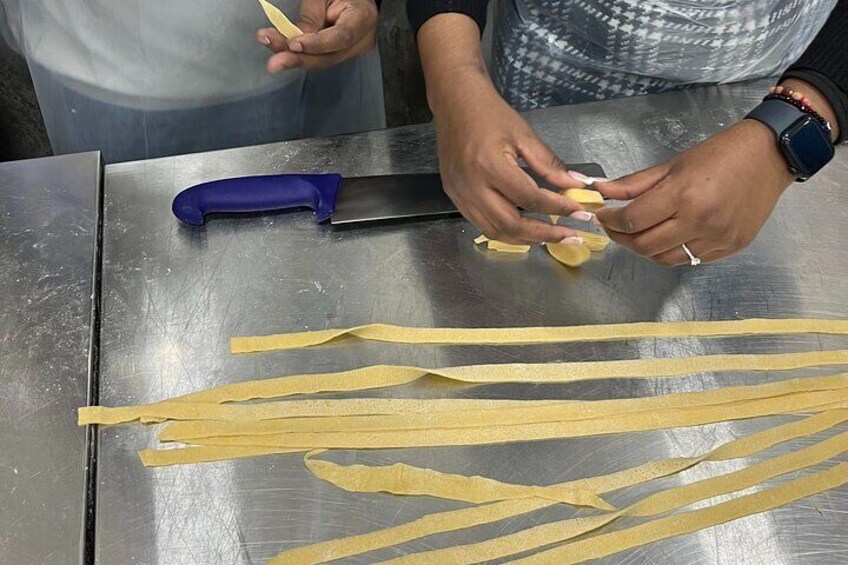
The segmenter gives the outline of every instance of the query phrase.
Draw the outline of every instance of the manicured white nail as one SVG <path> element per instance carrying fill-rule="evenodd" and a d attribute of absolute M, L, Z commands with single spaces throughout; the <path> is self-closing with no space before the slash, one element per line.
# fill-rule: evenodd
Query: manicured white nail
<path fill-rule="evenodd" d="M 583 183 L 588 186 L 591 186 L 596 183 L 601 182 L 606 182 L 610 180 L 605 177 L 593 177 L 587 176 L 575 171 L 569 171 L 569 174 L 576 180 Z"/>
<path fill-rule="evenodd" d="M 595 217 L 593 213 L 586 211 L 576 211 L 569 216 L 570 218 L 578 221 L 589 222 L 593 221 Z"/>
<path fill-rule="evenodd" d="M 270 46 L 271 45 L 271 41 L 269 37 L 267 36 L 263 36 L 262 41 L 266 46 Z"/>
<path fill-rule="evenodd" d="M 591 184 L 591 178 L 579 172 L 575 171 L 569 171 L 570 176 L 576 180 L 585 184 Z"/>
<path fill-rule="evenodd" d="M 579 245 L 583 244 L 583 237 L 571 236 L 567 237 L 560 241 L 560 243 L 567 244 Z"/>

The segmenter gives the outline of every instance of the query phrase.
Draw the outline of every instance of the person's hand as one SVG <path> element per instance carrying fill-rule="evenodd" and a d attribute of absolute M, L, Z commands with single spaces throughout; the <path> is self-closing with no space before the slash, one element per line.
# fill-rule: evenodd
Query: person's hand
<path fill-rule="evenodd" d="M 445 191 L 465 217 L 489 238 L 517 244 L 533 244 L 543 242 L 559 242 L 575 235 L 571 229 L 524 216 L 518 211 L 519 207 L 529 212 L 566 216 L 583 209 L 579 204 L 554 192 L 540 187 L 519 165 L 520 158 L 553 188 L 568 188 L 582 186 L 581 182 L 575 181 L 558 158 L 538 137 L 524 119 L 501 98 L 485 75 L 459 70 L 451 81 L 452 101 L 440 106 L 435 115 L 440 169 Z M 592 217 L 585 212 L 578 212 L 575 218 L 587 220 Z"/>
<path fill-rule="evenodd" d="M 773 132 L 763 124 L 752 120 L 743 121 L 662 164 L 614 181 L 597 183 L 593 186 L 606 197 L 618 200 L 633 200 L 626 207 L 604 208 L 597 211 L 597 217 L 612 239 L 636 253 L 669 267 L 690 263 L 682 247 L 685 243 L 693 255 L 705 262 L 714 261 L 738 252 L 751 243 L 772 212 L 781 194 L 794 180 L 778 147 Z"/>
<path fill-rule="evenodd" d="M 308 70 L 326 69 L 374 49 L 376 44 L 376 31 L 378 11 L 374 0 L 302 0 L 299 17 L 296 24 L 304 34 L 288 40 L 274 28 L 262 28 L 257 33 L 257 39 L 275 53 L 267 61 L 268 72 L 275 73 L 288 69 L 303 68 Z"/>
<path fill-rule="evenodd" d="M 554 192 L 541 188 L 520 166 L 520 158 L 553 188 L 569 188 L 583 185 L 571 177 L 555 154 L 539 139 L 527 123 L 500 97 L 488 76 L 480 48 L 480 29 L 473 19 L 461 13 L 444 13 L 430 18 L 419 29 L 417 39 L 426 81 L 428 102 L 433 112 L 437 135 L 440 170 L 445 191 L 464 215 L 489 238 L 517 244 L 563 241 L 574 236 L 572 229 L 523 216 L 517 207 L 527 211 L 562 216 L 578 211 L 577 219 L 588 220 L 592 218 L 580 205 Z"/>

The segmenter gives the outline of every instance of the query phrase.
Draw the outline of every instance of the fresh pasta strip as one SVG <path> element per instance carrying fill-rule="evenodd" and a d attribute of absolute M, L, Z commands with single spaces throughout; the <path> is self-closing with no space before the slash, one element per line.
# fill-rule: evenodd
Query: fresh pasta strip
<path fill-rule="evenodd" d="M 361 465 L 339 465 L 329 461 L 313 458 L 320 452 L 312 452 L 303 457 L 307 468 L 317 477 L 349 492 L 385 492 L 401 495 L 425 495 L 479 504 L 503 500 L 534 498 L 546 499 L 575 506 L 583 506 L 612 511 L 617 510 L 595 493 L 583 488 L 531 486 L 510 484 L 479 476 L 467 476 L 443 473 L 430 469 L 415 467 L 399 463 L 387 466 L 369 467 Z"/>
<path fill-rule="evenodd" d="M 534 511 L 558 503 L 548 500 L 530 499 L 526 500 L 512 500 L 457 510 L 430 514 L 413 521 L 368 533 L 317 543 L 286 551 L 272 561 L 272 565 L 291 564 L 315 564 L 357 555 L 437 534 L 459 530 L 494 522 Z M 825 431 L 848 420 L 848 410 L 837 410 L 819 414 L 764 430 L 726 443 L 711 451 L 696 457 L 676 458 L 654 461 L 606 475 L 561 483 L 557 486 L 577 486 L 601 493 L 613 491 L 678 473 L 703 461 L 721 461 L 749 457 L 779 444 Z"/>
<path fill-rule="evenodd" d="M 474 243 L 478 245 L 485 243 L 487 244 L 487 249 L 500 252 L 517 253 L 526 253 L 530 251 L 531 247 L 530 245 L 523 245 L 511 244 L 497 240 L 491 240 L 482 234 L 474 239 Z"/>
<path fill-rule="evenodd" d="M 512 244 L 496 240 L 488 240 L 487 245 L 488 250 L 511 253 L 527 253 L 531 250 L 531 245 Z"/>
<path fill-rule="evenodd" d="M 168 420 L 187 421 L 212 421 L 251 422 L 276 419 L 289 418 L 406 414 L 419 414 L 435 412 L 448 412 L 542 405 L 554 403 L 577 403 L 574 401 L 546 400 L 456 399 L 406 399 L 384 398 L 356 398 L 335 400 L 319 399 L 295 400 L 249 404 L 228 404 L 169 401 L 145 405 L 121 407 L 90 406 L 79 409 L 79 425 L 97 424 L 104 425 L 115 425 L 138 421 L 145 423 L 160 423 Z"/>
<path fill-rule="evenodd" d="M 352 370 L 334 373 L 304 374 L 230 384 L 178 397 L 174 400 L 184 402 L 208 402 L 215 403 L 234 402 L 261 399 L 283 398 L 296 395 L 334 392 L 357 391 L 403 385 L 413 382 L 429 374 L 428 370 L 411 367 L 384 365 L 375 365 Z"/>
<path fill-rule="evenodd" d="M 393 565 L 408 565 L 440 562 L 462 565 L 497 559 L 569 540 L 592 531 L 623 516 L 645 517 L 658 515 L 685 507 L 693 503 L 757 486 L 771 479 L 822 463 L 848 451 L 848 431 L 839 435 L 791 453 L 762 461 L 740 470 L 657 492 L 646 497 L 619 512 L 595 517 L 571 519 L 549 523 L 508 535 L 478 543 L 413 554 L 389 561 Z M 561 563 L 564 556 L 569 555 L 568 548 L 576 544 L 568 544 L 518 562 L 525 563 Z M 593 559 L 604 555 L 593 555 L 585 559 Z"/>
<path fill-rule="evenodd" d="M 809 333 L 832 334 L 848 334 L 848 320 L 808 319 L 747 319 L 745 320 L 685 322 L 644 322 L 620 324 L 555 327 L 475 328 L 425 328 L 372 324 L 346 329 L 335 329 L 251 337 L 236 337 L 231 340 L 231 353 L 245 353 L 311 347 L 326 344 L 346 335 L 368 340 L 407 344 L 435 344 L 468 345 L 476 344 L 507 345 L 656 338 L 710 337 Z"/>
<path fill-rule="evenodd" d="M 690 533 L 777 508 L 822 492 L 837 488 L 848 483 L 848 463 L 842 463 L 824 471 L 803 476 L 778 486 L 773 487 L 704 509 L 681 513 L 654 520 L 623 530 L 600 535 L 552 549 L 513 563 L 528 565 L 552 563 L 567 565 L 601 558 L 653 542 Z"/>
<path fill-rule="evenodd" d="M 560 422 L 599 419 L 635 413 L 723 404 L 818 390 L 831 390 L 841 387 L 848 387 L 848 374 L 831 376 L 794 379 L 753 386 L 728 387 L 698 392 L 674 393 L 643 398 L 633 398 L 564 403 L 555 401 L 540 404 L 510 405 L 489 409 L 392 415 L 293 418 L 262 421 L 238 422 L 193 421 L 172 423 L 163 430 L 158 438 L 162 441 L 188 441 L 199 438 L 303 432 L 350 432 L 408 430 L 442 428 L 473 428 L 551 422 Z"/>
<path fill-rule="evenodd" d="M 276 398 L 325 392 L 358 391 L 409 384 L 429 374 L 464 383 L 481 384 L 509 382 L 546 383 L 562 383 L 596 379 L 677 376 L 696 372 L 789 370 L 812 366 L 837 365 L 848 362 L 848 350 L 762 355 L 721 355 L 680 358 L 541 364 L 515 364 L 485 365 L 431 369 L 386 365 L 371 366 L 344 372 L 298 375 L 230 384 L 182 396 L 165 402 L 202 403 L 223 403 Z M 111 421 L 127 422 L 143 418 L 163 403 L 138 406 L 114 408 L 88 407 L 79 409 L 79 423 L 102 423 L 96 416 L 108 413 L 115 416 Z"/>
<path fill-rule="evenodd" d="M 678 409 L 628 414 L 601 419 L 560 422 L 548 422 L 516 425 L 463 428 L 441 428 L 418 430 L 368 431 L 362 432 L 292 433 L 201 438 L 185 442 L 198 445 L 235 445 L 275 447 L 307 447 L 317 449 L 375 449 L 475 445 L 580 437 L 691 426 L 809 410 L 838 401 L 848 401 L 848 389 L 791 394 L 786 396 L 738 402 L 728 405 L 691 407 L 684 410 Z"/>
<path fill-rule="evenodd" d="M 481 384 L 512 382 L 541 383 L 560 383 L 613 378 L 643 378 L 681 375 L 700 372 L 790 370 L 813 366 L 838 365 L 848 362 L 848 350 L 764 355 L 719 355 L 678 358 L 539 364 L 509 364 L 454 367 L 435 369 L 386 365 L 377 365 L 344 372 L 290 376 L 231 384 L 179 397 L 179 401 L 219 403 L 284 397 L 293 395 L 340 391 L 354 391 L 408 384 L 425 376 L 430 375 L 464 383 Z"/>
<path fill-rule="evenodd" d="M 184 464 L 191 464 L 279 454 L 301 452 L 306 451 L 301 449 L 282 448 L 246 447 L 214 447 L 191 447 L 187 448 L 158 450 L 154 449 L 146 449 L 139 452 L 140 459 L 145 467 L 159 467 Z"/>
<path fill-rule="evenodd" d="M 547 499 L 578 506 L 587 506 L 607 510 L 615 509 L 600 498 L 598 493 L 581 488 L 569 488 L 519 485 L 504 483 L 483 477 L 442 473 L 431 469 L 415 467 L 399 463 L 387 466 L 339 465 L 328 461 L 312 459 L 314 452 L 305 457 L 306 465 L 315 476 L 351 492 L 385 492 L 397 495 L 424 495 L 475 503 L 481 503 L 523 498 L 534 498 Z M 831 440 L 827 440 L 818 446 L 793 453 L 783 458 L 795 471 L 802 462 L 806 466 L 834 457 L 848 449 L 848 431 Z M 660 493 L 623 512 L 630 515 L 643 516 L 659 514 L 682 505 L 680 494 L 669 492 Z M 709 497 L 702 495 L 703 489 L 710 488 L 712 482 L 704 481 L 696 497 L 685 504 Z M 826 457 L 817 459 L 810 454 L 826 453 Z M 751 485 L 731 489 L 735 491 Z M 749 476 L 740 471 L 739 476 Z M 455 562 L 452 558 L 446 562 Z"/>
<path fill-rule="evenodd" d="M 287 39 L 291 39 L 304 33 L 297 26 L 293 24 L 283 12 L 275 6 L 266 0 L 258 0 L 271 24 Z"/>

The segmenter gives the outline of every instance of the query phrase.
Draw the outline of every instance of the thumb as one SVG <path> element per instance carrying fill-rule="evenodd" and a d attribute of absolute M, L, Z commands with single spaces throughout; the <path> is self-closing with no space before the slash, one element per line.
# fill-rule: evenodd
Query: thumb
<path fill-rule="evenodd" d="M 297 25 L 304 34 L 311 33 L 315 33 L 319 31 L 324 27 L 326 19 L 326 4 L 325 0 L 302 0 L 301 4 L 299 17 Z"/>
<path fill-rule="evenodd" d="M 597 181 L 593 184 L 593 188 L 599 191 L 606 198 L 616 200 L 632 200 L 656 185 L 665 178 L 668 172 L 668 165 L 662 164 L 610 181 Z"/>
<path fill-rule="evenodd" d="M 534 134 L 530 134 L 518 143 L 518 153 L 534 172 L 555 188 L 562 189 L 580 187 L 584 184 L 570 175 L 565 165 L 551 149 Z"/>

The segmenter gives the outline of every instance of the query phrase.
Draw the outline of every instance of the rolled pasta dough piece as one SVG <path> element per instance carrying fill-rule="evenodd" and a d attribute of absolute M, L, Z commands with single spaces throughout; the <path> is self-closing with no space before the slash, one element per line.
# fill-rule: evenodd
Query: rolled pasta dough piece
<path fill-rule="evenodd" d="M 289 20 L 287 16 L 278 8 L 266 0 L 259 0 L 260 4 L 269 20 L 278 31 L 289 40 L 304 33 Z"/>

